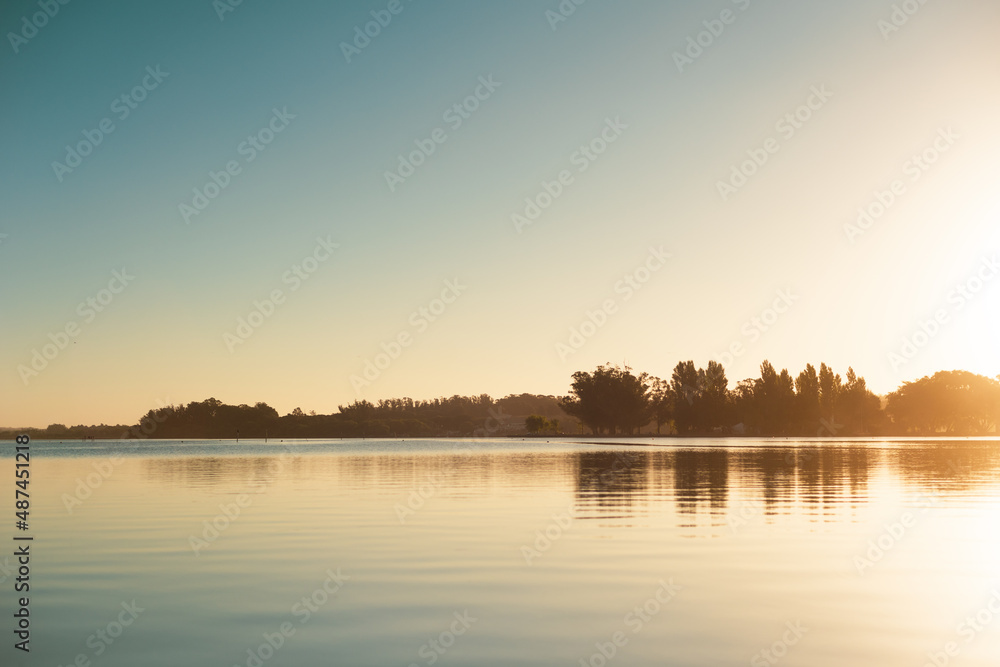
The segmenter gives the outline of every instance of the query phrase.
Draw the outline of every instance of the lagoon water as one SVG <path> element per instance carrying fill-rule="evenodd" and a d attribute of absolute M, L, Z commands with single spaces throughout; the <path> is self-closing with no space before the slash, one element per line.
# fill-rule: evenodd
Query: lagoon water
<path fill-rule="evenodd" d="M 579 441 L 360 440 L 261 442 L 31 442 L 31 665 L 206 666 L 614 665 L 726 666 L 745 665 L 921 667 L 926 664 L 994 667 L 1000 663 L 1000 441 L 647 440 Z M 0 652 L 3 665 L 28 665 L 27 657 L 12 649 L 12 547 L 0 555 L 6 644 Z M 13 443 L 3 443 L 4 464 L 13 469 Z"/>

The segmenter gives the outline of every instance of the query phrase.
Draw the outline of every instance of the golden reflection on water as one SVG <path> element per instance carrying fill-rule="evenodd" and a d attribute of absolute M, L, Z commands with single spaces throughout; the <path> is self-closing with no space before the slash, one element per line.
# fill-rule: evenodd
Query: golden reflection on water
<path fill-rule="evenodd" d="M 726 515 L 731 509 L 731 495 L 750 492 L 761 500 L 764 515 L 773 517 L 791 504 L 822 522 L 826 513 L 844 506 L 853 507 L 869 502 L 875 480 L 883 488 L 902 486 L 914 493 L 942 489 L 953 495 L 995 489 L 1000 481 L 1000 448 L 979 442 L 958 444 L 951 441 L 878 448 L 868 444 L 841 446 L 814 445 L 740 448 L 640 449 L 591 450 L 567 452 L 429 453 L 286 455 L 279 471 L 275 456 L 230 456 L 140 459 L 138 479 L 184 489 L 269 489 L 277 479 L 331 482 L 341 489 L 384 490 L 419 485 L 431 477 L 465 493 L 488 494 L 502 488 L 527 493 L 554 489 L 571 490 L 580 517 L 589 520 L 611 515 L 621 518 L 642 516 L 651 503 L 671 500 L 680 515 Z"/>
<path fill-rule="evenodd" d="M 732 441 L 666 447 L 477 445 L 354 442 L 257 455 L 255 449 L 182 456 L 163 445 L 156 456 L 125 458 L 70 514 L 64 502 L 82 480 L 107 464 L 107 458 L 38 458 L 38 530 L 49 537 L 39 559 L 50 572 L 41 597 L 52 602 L 45 622 L 53 636 L 53 664 L 66 664 L 87 636 L 88 616 L 138 595 L 154 610 L 102 664 L 244 664 L 246 646 L 287 616 L 291 605 L 336 566 L 353 577 L 338 597 L 311 620 L 272 664 L 427 665 L 418 650 L 457 611 L 469 609 L 481 619 L 441 661 L 441 665 L 578 664 L 623 626 L 629 610 L 649 599 L 662 579 L 684 588 L 619 651 L 612 664 L 745 665 L 780 638 L 787 623 L 802 621 L 810 630 L 788 653 L 788 665 L 921 665 L 956 636 L 963 617 L 980 609 L 1000 582 L 1000 447 L 994 442 L 816 443 Z M 961 647 L 961 663 L 975 667 L 1000 664 L 1000 619 Z M 246 503 L 231 521 L 222 514 L 242 497 Z M 161 647 L 153 662 L 141 650 L 150 641 Z M 208 540 L 196 554 L 191 537 Z"/>

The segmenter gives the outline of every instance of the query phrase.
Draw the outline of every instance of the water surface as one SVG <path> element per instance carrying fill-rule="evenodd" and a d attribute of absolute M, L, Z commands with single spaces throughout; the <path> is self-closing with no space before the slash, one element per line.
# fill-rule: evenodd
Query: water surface
<path fill-rule="evenodd" d="M 827 442 L 741 439 L 608 442 L 418 440 L 414 441 L 158 442 L 32 442 L 32 665 L 69 665 L 80 657 L 105 666 L 312 665 L 679 665 L 922 666 L 932 659 L 971 667 L 1000 665 L 1000 558 L 1000 443 L 988 440 Z M 13 609 L 11 558 L 1 560 L 5 609 Z M 3 664 L 29 665 L 9 644 L 3 648 Z M 0 449 L 12 469 L 12 442 Z"/>

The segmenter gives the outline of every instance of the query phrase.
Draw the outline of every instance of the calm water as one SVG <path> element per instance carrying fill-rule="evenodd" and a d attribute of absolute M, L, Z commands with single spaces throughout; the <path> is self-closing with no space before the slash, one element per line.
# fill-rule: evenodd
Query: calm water
<path fill-rule="evenodd" d="M 929 663 L 996 667 L 1000 662 L 1000 443 L 993 441 L 838 442 L 719 440 L 638 441 L 644 445 L 424 440 L 269 443 L 159 442 L 123 449 L 120 443 L 32 443 L 31 662 L 12 648 L 12 556 L 0 557 L 5 644 L 0 651 L 2 665 L 69 665 L 79 658 L 101 666 L 532 665 L 754 665 L 919 667 Z M 5 489 L 11 489 L 12 442 L 3 446 Z"/>

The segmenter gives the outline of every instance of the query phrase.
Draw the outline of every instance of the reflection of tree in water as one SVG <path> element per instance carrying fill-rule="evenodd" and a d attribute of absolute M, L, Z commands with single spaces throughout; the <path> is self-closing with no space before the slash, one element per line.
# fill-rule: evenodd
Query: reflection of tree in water
<path fill-rule="evenodd" d="M 673 452 L 675 498 L 679 514 L 695 513 L 700 504 L 706 503 L 712 513 L 720 513 L 725 510 L 728 494 L 729 452 L 721 449 L 692 449 Z"/>
<path fill-rule="evenodd" d="M 229 487 L 234 493 L 251 486 L 270 485 L 280 478 L 297 486 L 336 486 L 343 489 L 379 490 L 398 495 L 431 481 L 449 495 L 480 495 L 489 490 L 516 488 L 532 493 L 564 485 L 574 478 L 576 468 L 574 455 L 548 451 L 536 453 L 516 452 L 479 452 L 471 454 L 457 446 L 454 451 L 415 454 L 411 452 L 327 455 L 280 454 L 267 456 L 203 456 L 147 458 L 140 461 L 145 479 L 172 486 L 187 487 Z"/>
<path fill-rule="evenodd" d="M 764 515 L 772 516 L 778 513 L 780 505 L 792 503 L 796 493 L 796 470 L 806 453 L 796 449 L 780 448 L 762 448 L 741 452 L 734 452 L 735 460 L 734 465 L 740 472 L 740 486 L 754 495 L 759 495 L 764 505 Z"/>
<path fill-rule="evenodd" d="M 966 491 L 990 484 L 996 484 L 1000 470 L 1000 441 L 939 441 L 937 442 L 905 443 L 886 450 L 886 465 L 897 472 L 907 485 L 917 487 L 921 493 L 939 488 L 950 491 Z"/>
<path fill-rule="evenodd" d="M 595 516 L 595 509 L 613 510 L 618 517 L 636 515 L 638 506 L 659 501 L 673 503 L 681 528 L 695 528 L 702 522 L 697 517 L 707 514 L 711 526 L 726 524 L 725 517 L 740 510 L 733 496 L 761 503 L 764 520 L 771 521 L 780 514 L 804 514 L 814 522 L 839 521 L 844 509 L 852 513 L 869 501 L 871 478 L 880 470 L 899 477 L 916 495 L 930 493 L 937 489 L 964 490 L 996 482 L 1000 468 L 1000 446 L 995 442 L 912 442 L 900 444 L 860 443 L 829 444 L 805 442 L 796 445 L 744 448 L 653 449 L 628 453 L 607 452 L 578 454 L 576 489 L 578 511 L 582 517 Z M 597 512 L 598 516 L 609 517 L 609 512 Z"/>
<path fill-rule="evenodd" d="M 871 456 L 878 451 L 867 447 L 813 445 L 805 447 L 796 448 L 794 469 L 798 484 L 798 501 L 805 505 L 805 514 L 813 516 L 831 516 L 846 503 L 852 510 L 867 500 L 869 470 L 874 462 Z"/>
<path fill-rule="evenodd" d="M 147 478 L 165 484 L 187 487 L 204 487 L 232 485 L 249 488 L 258 488 L 271 484 L 278 475 L 301 474 L 302 458 L 288 457 L 278 465 L 279 458 L 274 456 L 240 457 L 229 456 L 166 458 L 149 458 L 143 460 L 143 472 Z"/>
<path fill-rule="evenodd" d="M 606 518 L 610 516 L 632 516 L 636 514 L 634 505 L 645 499 L 649 484 L 650 455 L 646 452 L 624 451 L 596 451 L 576 453 L 576 484 L 575 493 L 578 518 Z"/>
<path fill-rule="evenodd" d="M 390 517 L 392 504 L 429 481 L 436 485 L 435 495 L 470 498 L 494 494 L 527 497 L 565 491 L 574 496 L 578 518 L 620 519 L 648 514 L 652 504 L 673 505 L 682 526 L 695 527 L 700 523 L 722 525 L 746 501 L 759 502 L 765 521 L 782 514 L 806 514 L 815 522 L 833 521 L 846 510 L 852 512 L 869 501 L 871 478 L 886 475 L 900 480 L 914 496 L 945 492 L 966 492 L 997 485 L 1000 478 L 1000 443 L 993 441 L 912 441 L 884 443 L 848 443 L 790 442 L 781 446 L 745 446 L 685 448 L 655 447 L 627 450 L 442 452 L 425 453 L 391 452 L 285 456 L 280 470 L 275 467 L 276 456 L 213 456 L 146 458 L 141 465 L 146 479 L 171 486 L 224 488 L 237 492 L 278 482 L 304 487 L 356 490 L 385 496 Z"/>

